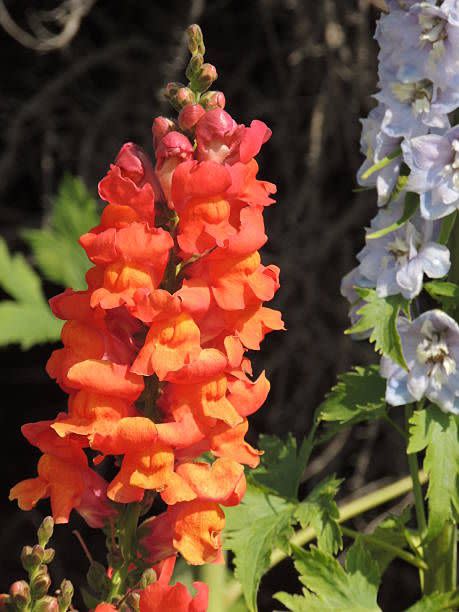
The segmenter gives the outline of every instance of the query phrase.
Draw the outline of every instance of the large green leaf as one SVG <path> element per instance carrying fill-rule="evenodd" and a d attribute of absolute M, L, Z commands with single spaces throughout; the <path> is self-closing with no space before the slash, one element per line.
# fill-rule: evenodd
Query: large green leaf
<path fill-rule="evenodd" d="M 282 497 L 297 499 L 298 487 L 311 450 L 311 443 L 309 439 L 305 439 L 298 450 L 296 439 L 289 433 L 287 438 L 283 440 L 275 436 L 261 435 L 258 444 L 264 452 L 262 456 L 260 466 L 251 473 L 252 480 Z"/>
<path fill-rule="evenodd" d="M 377 602 L 377 594 L 380 577 L 377 564 L 373 561 L 363 543 L 357 540 L 347 553 L 345 568 L 333 557 L 315 548 L 306 551 L 295 548 L 295 566 L 300 575 L 300 580 L 307 587 L 303 591 L 303 597 L 289 595 L 285 593 L 279 593 L 274 596 L 293 612 L 320 612 L 324 610 L 332 610 L 336 612 L 380 612 Z"/>
<path fill-rule="evenodd" d="M 242 503 L 237 507 L 224 508 L 227 520 L 224 543 L 225 548 L 232 550 L 235 556 L 235 575 L 241 585 L 248 609 L 252 612 L 257 610 L 256 597 L 261 578 L 269 567 L 271 553 L 274 548 L 288 549 L 289 540 L 293 532 L 292 528 L 294 505 L 280 498 L 253 487 L 249 487 Z"/>
<path fill-rule="evenodd" d="M 13 343 L 19 344 L 23 349 L 27 349 L 36 344 L 53 341 L 59 338 L 62 323 L 53 317 L 42 290 L 40 278 L 21 254 L 11 255 L 5 242 L 0 237 L 0 287 L 14 299 L 0 302 L 0 347 Z"/>
<path fill-rule="evenodd" d="M 85 289 L 85 273 L 91 265 L 78 241 L 79 237 L 98 223 L 98 217 L 96 203 L 80 179 L 70 176 L 66 176 L 61 183 L 59 191 L 53 202 L 52 212 L 47 229 L 31 229 L 23 232 L 24 239 L 28 242 L 33 252 L 37 264 L 45 278 L 58 284 L 75 289 Z"/>
<path fill-rule="evenodd" d="M 406 369 L 406 364 L 403 352 L 400 337 L 397 328 L 397 322 L 400 311 L 407 311 L 409 302 L 400 295 L 385 297 L 386 298 L 379 297 L 374 289 L 366 289 L 356 287 L 356 291 L 359 295 L 366 303 L 357 312 L 360 318 L 354 326 L 344 333 L 351 334 L 365 332 L 371 330 L 370 342 L 374 342 L 376 351 L 388 357 Z"/>
<path fill-rule="evenodd" d="M 429 482 L 427 494 L 429 511 L 428 530 L 428 538 L 432 539 L 438 536 L 447 521 L 456 517 L 459 507 L 459 491 L 458 486 L 459 464 L 459 444 L 457 422 L 457 416 L 443 413 L 437 406 L 430 406 L 424 409 L 415 411 L 410 420 L 408 453 L 416 453 L 425 449 L 424 470 L 429 474 Z"/>
<path fill-rule="evenodd" d="M 295 515 L 303 528 L 311 526 L 316 532 L 319 549 L 331 554 L 335 554 L 342 548 L 342 537 L 340 528 L 338 523 L 339 511 L 335 499 L 337 492 L 342 481 L 337 479 L 332 475 L 315 487 L 305 500 L 298 506 Z"/>
<path fill-rule="evenodd" d="M 386 383 L 379 373 L 379 366 L 371 365 L 366 367 L 357 367 L 352 371 L 339 375 L 338 382 L 328 394 L 326 398 L 319 408 L 319 419 L 328 422 L 335 422 L 342 426 L 352 425 L 359 422 L 378 418 L 384 415 L 386 411 L 385 392 Z"/>

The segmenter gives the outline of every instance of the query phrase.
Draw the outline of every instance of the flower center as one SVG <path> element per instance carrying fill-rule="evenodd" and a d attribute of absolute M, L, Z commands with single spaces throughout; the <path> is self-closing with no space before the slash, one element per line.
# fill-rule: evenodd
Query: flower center
<path fill-rule="evenodd" d="M 444 167 L 444 173 L 448 175 L 452 175 L 452 181 L 455 188 L 459 191 L 459 140 L 455 139 L 451 145 L 452 149 L 451 156 L 451 162 Z"/>
<path fill-rule="evenodd" d="M 416 353 L 418 362 L 428 367 L 428 376 L 432 378 L 434 382 L 441 385 L 448 376 L 456 371 L 456 362 L 450 354 L 448 345 L 442 332 L 434 329 L 431 321 L 426 321 L 422 327 L 421 332 L 424 337 L 418 345 Z"/>
<path fill-rule="evenodd" d="M 408 83 L 392 83 L 392 91 L 396 99 L 405 104 L 410 104 L 415 115 L 430 111 L 430 106 L 433 96 L 433 82 L 427 79 L 423 79 L 419 81 Z"/>
<path fill-rule="evenodd" d="M 448 35 L 447 28 L 447 22 L 443 18 L 436 16 L 425 14 L 420 14 L 418 18 L 421 29 L 420 39 L 423 44 L 430 44 L 434 45 L 446 39 Z"/>
<path fill-rule="evenodd" d="M 410 258 L 410 253 L 414 251 L 417 252 L 422 244 L 422 240 L 421 236 L 414 226 L 409 222 L 406 227 L 406 231 L 403 237 L 399 235 L 395 236 L 393 240 L 387 244 L 386 249 L 389 254 L 396 260 L 397 264 L 402 265 L 406 264 Z"/>

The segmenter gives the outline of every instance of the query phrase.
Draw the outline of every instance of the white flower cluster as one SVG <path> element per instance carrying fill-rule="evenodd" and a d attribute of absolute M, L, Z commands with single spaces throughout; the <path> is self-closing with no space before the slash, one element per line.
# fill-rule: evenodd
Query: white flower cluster
<path fill-rule="evenodd" d="M 361 301 L 355 287 L 372 288 L 382 298 L 399 294 L 410 301 L 422 292 L 424 276 L 433 279 L 445 277 L 450 268 L 450 254 L 446 245 L 438 243 L 443 219 L 459 210 L 459 125 L 455 125 L 459 101 L 459 0 L 387 0 L 390 11 L 380 17 L 375 35 L 380 47 L 377 105 L 363 122 L 361 149 L 366 158 L 358 173 L 360 186 L 376 188 L 380 209 L 367 231 L 365 248 L 358 254 L 359 265 L 343 279 L 341 292 L 351 303 L 350 320 L 357 321 Z M 459 355 L 459 328 L 456 322 L 440 310 L 425 312 L 413 322 L 400 318 L 399 330 L 408 371 L 384 357 L 381 372 L 388 379 L 387 400 L 391 405 L 399 405 L 426 397 L 447 411 L 459 413 L 459 371 L 456 366 Z"/>

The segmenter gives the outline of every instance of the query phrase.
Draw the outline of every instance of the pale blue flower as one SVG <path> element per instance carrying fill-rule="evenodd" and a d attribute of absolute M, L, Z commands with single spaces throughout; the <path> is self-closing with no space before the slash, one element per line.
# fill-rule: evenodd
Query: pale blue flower
<path fill-rule="evenodd" d="M 381 363 L 381 375 L 387 379 L 386 400 L 390 405 L 396 406 L 418 401 L 425 397 L 446 412 L 459 414 L 459 326 L 452 318 L 439 310 L 433 310 L 424 313 L 412 322 L 400 317 L 399 330 L 404 356 L 408 367 L 407 371 L 384 356 Z"/>
<path fill-rule="evenodd" d="M 422 290 L 424 274 L 430 278 L 441 278 L 448 273 L 450 266 L 450 253 L 447 247 L 436 243 L 433 239 L 438 231 L 438 224 L 423 219 L 418 215 L 414 215 L 411 219 L 398 229 L 379 238 L 367 238 L 365 246 L 357 256 L 360 262 L 359 271 L 363 278 L 367 279 L 376 290 L 380 298 L 399 294 L 408 299 L 414 299 Z M 384 210 L 376 216 L 371 225 L 370 232 L 389 226 L 401 216 L 401 200 L 390 211 Z"/>
<path fill-rule="evenodd" d="M 455 126 L 442 135 L 436 134 L 431 134 L 418 137 L 405 141 L 402 146 L 404 160 L 411 170 L 408 186 L 410 190 L 420 194 L 420 208 L 422 216 L 427 219 L 439 219 L 450 214 L 459 208 L 459 126 Z"/>
<path fill-rule="evenodd" d="M 366 157 L 366 159 L 360 168 L 357 174 L 358 183 L 362 186 L 367 187 L 375 187 L 378 195 L 378 205 L 382 206 L 386 204 L 395 186 L 399 175 L 401 162 L 401 157 L 396 158 L 389 164 L 366 179 L 361 177 L 370 167 L 379 162 L 399 148 L 401 143 L 401 138 L 393 138 L 381 130 L 381 125 L 386 110 L 384 105 L 378 105 L 369 114 L 367 118 L 362 120 L 361 151 Z"/>

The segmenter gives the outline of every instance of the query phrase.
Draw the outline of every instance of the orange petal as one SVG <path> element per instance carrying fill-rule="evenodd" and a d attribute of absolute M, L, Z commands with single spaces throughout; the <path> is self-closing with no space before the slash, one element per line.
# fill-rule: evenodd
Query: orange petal
<path fill-rule="evenodd" d="M 212 562 L 218 558 L 221 547 L 221 533 L 225 524 L 225 516 L 218 504 L 199 500 L 189 501 L 172 507 L 175 520 L 173 542 L 174 546 L 183 556 L 190 565 L 199 565 Z"/>
<path fill-rule="evenodd" d="M 10 501 L 17 500 L 19 508 L 26 511 L 33 509 L 39 500 L 49 496 L 49 486 L 46 480 L 39 477 L 35 478 L 27 479 L 20 482 L 13 487 L 10 492 L 9 499 Z"/>
<path fill-rule="evenodd" d="M 135 400 L 139 397 L 143 390 L 144 386 L 143 378 L 129 371 L 128 366 L 113 363 L 109 361 L 97 360 L 90 359 L 79 362 L 70 368 L 68 374 L 68 378 L 74 388 L 79 389 L 84 389 L 98 393 L 118 396 L 125 399 Z"/>

